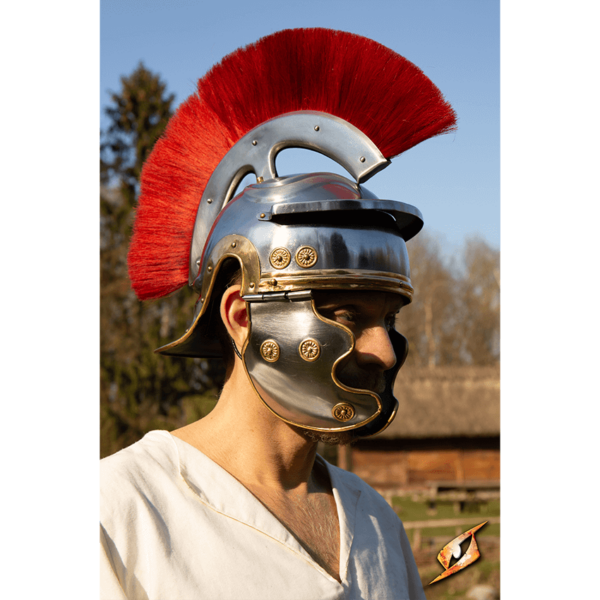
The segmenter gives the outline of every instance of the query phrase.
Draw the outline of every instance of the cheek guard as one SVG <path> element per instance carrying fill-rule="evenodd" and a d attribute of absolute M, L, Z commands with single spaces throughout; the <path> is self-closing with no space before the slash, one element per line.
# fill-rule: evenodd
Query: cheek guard
<path fill-rule="evenodd" d="M 355 338 L 349 329 L 320 315 L 316 309 L 310 291 L 283 293 L 276 297 L 246 297 L 251 325 L 249 335 L 242 351 L 242 360 L 247 374 L 259 397 L 272 412 L 290 424 L 318 431 L 346 431 L 360 428 L 363 435 L 382 430 L 395 416 L 398 403 L 392 392 L 393 381 L 407 354 L 407 340 L 393 329 L 389 334 L 396 356 L 396 365 L 384 373 L 385 390 L 381 393 L 349 387 L 339 380 L 336 371 L 339 364 L 354 351 Z"/>

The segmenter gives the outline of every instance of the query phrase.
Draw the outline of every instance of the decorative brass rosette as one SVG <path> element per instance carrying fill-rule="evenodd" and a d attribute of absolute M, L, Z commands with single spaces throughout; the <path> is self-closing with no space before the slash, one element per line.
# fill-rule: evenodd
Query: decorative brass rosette
<path fill-rule="evenodd" d="M 280 353 L 280 349 L 278 344 L 273 340 L 265 340 L 260 347 L 260 353 L 263 359 L 268 362 L 275 362 L 279 359 Z"/>
<path fill-rule="evenodd" d="M 315 265 L 317 261 L 318 257 L 316 250 L 310 246 L 301 246 L 297 251 L 295 256 L 296 262 L 300 267 L 305 268 L 309 268 Z"/>
<path fill-rule="evenodd" d="M 301 342 L 299 349 L 300 356 L 305 360 L 309 362 L 316 361 L 319 357 L 321 352 L 321 348 L 319 342 L 311 338 L 309 338 Z"/>
<path fill-rule="evenodd" d="M 355 413 L 355 409 L 351 404 L 347 403 L 338 403 L 333 407 L 332 412 L 333 416 L 339 421 L 345 422 L 350 420 L 354 417 Z"/>
<path fill-rule="evenodd" d="M 282 269 L 286 267 L 290 264 L 291 258 L 291 254 L 288 249 L 282 247 L 278 247 L 273 250 L 270 255 L 269 259 L 272 266 L 277 269 Z"/>

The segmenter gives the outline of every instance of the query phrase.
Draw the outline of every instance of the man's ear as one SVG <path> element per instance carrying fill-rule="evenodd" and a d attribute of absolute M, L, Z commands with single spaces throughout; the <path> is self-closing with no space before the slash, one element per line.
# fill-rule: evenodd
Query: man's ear
<path fill-rule="evenodd" d="M 235 342 L 240 350 L 246 339 L 248 331 L 248 316 L 246 306 L 246 302 L 241 298 L 240 293 L 241 285 L 235 285 L 226 289 L 222 297 L 220 307 L 220 315 L 229 335 Z"/>

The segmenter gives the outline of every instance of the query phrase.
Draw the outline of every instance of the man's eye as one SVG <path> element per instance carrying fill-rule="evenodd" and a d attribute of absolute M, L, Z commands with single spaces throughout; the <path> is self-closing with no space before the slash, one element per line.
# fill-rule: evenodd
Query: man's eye
<path fill-rule="evenodd" d="M 344 312 L 340 312 L 335 314 L 336 319 L 339 321 L 343 321 L 353 323 L 356 321 L 356 317 L 353 313 L 345 311 Z"/>

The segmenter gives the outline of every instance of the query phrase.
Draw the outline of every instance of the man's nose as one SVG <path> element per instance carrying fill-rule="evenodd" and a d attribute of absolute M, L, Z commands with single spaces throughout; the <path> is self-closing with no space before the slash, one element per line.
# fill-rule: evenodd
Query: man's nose
<path fill-rule="evenodd" d="M 396 363 L 396 357 L 392 343 L 387 328 L 383 326 L 375 326 L 362 331 L 360 336 L 356 340 L 357 361 L 361 367 L 371 367 L 376 366 L 382 370 L 390 370 Z"/>

